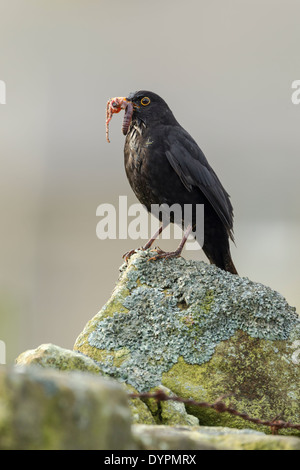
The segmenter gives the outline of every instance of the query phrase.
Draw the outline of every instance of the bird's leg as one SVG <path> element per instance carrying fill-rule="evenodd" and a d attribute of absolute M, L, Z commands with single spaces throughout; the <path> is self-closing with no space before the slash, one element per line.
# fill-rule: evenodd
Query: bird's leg
<path fill-rule="evenodd" d="M 123 256 L 123 257 L 127 263 L 129 259 L 136 251 L 140 250 L 143 251 L 144 251 L 151 247 L 154 242 L 156 239 L 161 233 L 166 226 L 167 225 L 162 224 L 152 237 L 149 240 L 145 245 L 140 248 L 128 251 Z"/>
<path fill-rule="evenodd" d="M 161 225 L 157 231 L 155 233 L 149 240 L 142 248 L 144 250 L 146 250 L 151 247 L 154 242 L 156 239 L 161 233 L 166 226 L 162 225 Z"/>
<path fill-rule="evenodd" d="M 160 259 L 166 259 L 171 258 L 180 257 L 184 246 L 192 230 L 192 225 L 188 225 L 188 226 L 180 243 L 177 249 L 173 252 L 166 252 L 162 250 L 159 248 L 156 249 L 157 254 L 149 259 L 148 261 Z"/>

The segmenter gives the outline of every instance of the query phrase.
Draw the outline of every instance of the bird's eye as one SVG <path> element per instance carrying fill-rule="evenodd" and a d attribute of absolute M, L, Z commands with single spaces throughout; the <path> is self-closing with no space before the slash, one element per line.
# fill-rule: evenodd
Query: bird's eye
<path fill-rule="evenodd" d="M 141 99 L 141 103 L 144 107 L 145 106 L 149 105 L 151 101 L 150 102 L 150 98 L 146 97 L 144 97 Z"/>

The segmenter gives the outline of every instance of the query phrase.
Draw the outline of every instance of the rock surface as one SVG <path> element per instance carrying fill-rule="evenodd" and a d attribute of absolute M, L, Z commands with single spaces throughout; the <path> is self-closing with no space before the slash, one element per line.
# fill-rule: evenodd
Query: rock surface
<path fill-rule="evenodd" d="M 170 450 L 174 449 L 189 450 L 300 450 L 300 439 L 295 437 L 279 436 L 268 436 L 260 432 L 247 429 L 240 430 L 230 429 L 231 428 L 196 426 L 192 427 L 178 426 L 156 426 L 137 424 L 133 426 L 133 435 L 137 446 L 141 449 L 145 449 Z"/>
<path fill-rule="evenodd" d="M 152 398 L 143 400 L 147 406 L 155 420 L 156 424 L 173 425 L 183 425 L 194 426 L 199 424 L 198 418 L 194 416 L 187 413 L 186 409 L 184 404 L 179 402 L 173 401 L 158 401 Z M 160 386 L 152 390 L 152 392 L 159 390 L 163 392 L 169 396 L 176 396 L 166 387 L 160 384 Z M 139 422 L 144 422 L 140 420 Z"/>
<path fill-rule="evenodd" d="M 278 415 L 284 420 L 299 423 L 299 363 L 295 346 L 299 345 L 300 333 L 299 316 L 280 294 L 260 284 L 223 272 L 213 266 L 181 259 L 147 263 L 148 253 L 139 253 L 133 256 L 128 266 L 122 266 L 120 279 L 110 299 L 102 309 L 87 325 L 78 338 L 72 351 L 50 344 L 41 345 L 37 349 L 24 352 L 16 360 L 17 366 L 11 369 L 0 367 L 0 449 L 33 449 L 180 450 L 300 450 L 300 438 L 282 435 L 300 433 L 282 429 L 279 436 L 265 435 L 269 428 L 257 426 L 228 414 L 171 401 L 129 398 L 128 393 L 140 391 L 154 391 L 159 387 L 167 394 L 203 401 L 213 402 L 221 396 L 229 394 L 223 401 L 230 403 L 238 410 L 254 417 L 271 420 Z"/>
<path fill-rule="evenodd" d="M 52 369 L 45 369 L 40 366 L 18 366 L 12 369 L 0 368 L 0 450 L 16 450 L 20 449 L 31 450 L 70 450 L 74 449 L 125 450 L 241 450 L 300 450 L 300 439 L 295 437 L 277 436 L 267 436 L 263 433 L 247 429 L 239 430 L 217 427 L 140 424 L 131 425 L 128 397 L 122 386 L 112 379 L 104 379 L 87 372 L 59 372 Z M 69 353 L 66 358 L 73 355 Z"/>
<path fill-rule="evenodd" d="M 101 370 L 94 360 L 84 355 L 49 343 L 50 344 L 43 344 L 36 348 L 37 349 L 28 350 L 19 355 L 16 360 L 16 364 L 25 366 L 30 365 L 38 365 L 45 368 L 51 368 L 63 371 L 65 370 L 70 371 L 75 370 L 89 372 L 97 374 L 101 374 Z"/>
<path fill-rule="evenodd" d="M 149 253 L 140 252 L 132 257 L 128 266 L 123 266 L 119 281 L 110 299 L 102 309 L 87 325 L 76 341 L 74 349 L 93 359 L 104 373 L 132 386 L 136 391 L 148 391 L 161 384 L 180 397 L 211 402 L 224 395 L 231 395 L 227 400 L 240 411 L 257 418 L 271 420 L 279 414 L 282 419 L 300 423 L 299 396 L 300 367 L 293 359 L 295 341 L 300 340 L 300 320 L 296 312 L 280 294 L 265 286 L 230 274 L 201 262 L 186 261 L 180 258 L 148 263 Z M 201 408 L 189 407 L 187 412 L 198 418 L 201 425 L 245 428 L 245 421 L 231 415 Z M 266 429 L 247 422 L 250 427 L 260 430 Z"/>
<path fill-rule="evenodd" d="M 127 396 L 123 389 L 116 381 L 81 372 L 61 372 L 33 367 L 18 367 L 8 370 L 4 368 L 0 368 L 0 449 L 50 450 L 71 449 L 104 449 L 109 450 L 133 448 L 133 441 L 131 431 L 131 419 Z"/>

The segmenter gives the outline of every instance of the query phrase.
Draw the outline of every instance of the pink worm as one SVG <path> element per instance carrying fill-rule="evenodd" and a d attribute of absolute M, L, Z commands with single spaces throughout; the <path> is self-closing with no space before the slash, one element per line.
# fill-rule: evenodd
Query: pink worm
<path fill-rule="evenodd" d="M 108 142 L 110 142 L 109 137 L 109 122 L 111 121 L 113 114 L 118 113 L 123 109 L 125 109 L 125 112 L 122 125 L 122 132 L 125 136 L 127 133 L 131 122 L 133 111 L 133 103 L 123 98 L 116 97 L 111 99 L 107 102 L 106 111 L 106 138 Z"/>
<path fill-rule="evenodd" d="M 126 135 L 128 131 L 131 122 L 133 111 L 133 106 L 132 102 L 128 102 L 128 103 L 125 109 L 125 112 L 122 125 L 122 129 L 123 135 Z"/>

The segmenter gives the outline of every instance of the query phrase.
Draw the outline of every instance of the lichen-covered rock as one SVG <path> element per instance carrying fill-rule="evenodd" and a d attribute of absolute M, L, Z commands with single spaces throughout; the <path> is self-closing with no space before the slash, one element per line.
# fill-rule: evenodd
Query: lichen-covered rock
<path fill-rule="evenodd" d="M 151 424 L 157 424 L 151 411 L 145 402 L 139 398 L 129 398 L 128 401 L 131 412 L 132 418 L 132 423 L 134 424 L 138 423 Z M 130 384 L 121 383 L 128 394 L 136 394 L 137 392 Z"/>
<path fill-rule="evenodd" d="M 147 391 L 161 384 L 167 387 L 176 395 L 201 401 L 214 401 L 222 395 L 232 395 L 227 399 L 240 411 L 254 417 L 269 420 L 279 415 L 282 419 L 300 423 L 299 396 L 300 366 L 293 359 L 295 342 L 300 339 L 300 321 L 295 309 L 289 306 L 282 295 L 265 286 L 231 274 L 201 262 L 172 259 L 165 261 L 148 262 L 149 253 L 141 252 L 132 257 L 128 266 L 123 266 L 119 281 L 110 299 L 102 309 L 87 325 L 76 341 L 74 348 L 95 360 L 103 372 L 129 384 L 139 391 Z M 217 413 L 213 410 L 190 406 L 187 412 L 199 418 L 200 424 L 245 428 L 245 421 L 226 413 Z M 261 430 L 266 429 L 247 422 L 252 427 Z"/>
<path fill-rule="evenodd" d="M 175 401 L 158 401 L 152 398 L 144 399 L 144 400 L 152 414 L 157 424 L 172 425 L 180 425 L 195 426 L 199 424 L 198 417 L 188 414 L 184 405 L 185 404 Z M 152 389 L 151 392 L 159 390 L 170 396 L 174 396 L 175 394 L 165 386 L 161 385 Z M 137 421 L 140 423 L 148 424 L 143 421 Z"/>
<path fill-rule="evenodd" d="M 16 364 L 25 366 L 34 365 L 38 365 L 45 368 L 51 368 L 63 371 L 73 371 L 71 370 L 83 371 L 97 374 L 101 373 L 101 369 L 94 360 L 80 353 L 57 346 L 50 343 L 48 344 L 43 344 L 34 349 L 25 351 L 18 356 L 16 360 Z"/>
<path fill-rule="evenodd" d="M 171 450 L 175 449 L 188 450 L 300 450 L 300 439 L 295 437 L 279 436 L 268 436 L 263 433 L 247 429 L 238 430 L 227 428 L 218 427 L 192 426 L 152 426 L 140 424 L 133 425 L 133 433 L 136 443 L 140 449 L 144 449 Z M 154 456 L 151 464 L 155 464 Z"/>
<path fill-rule="evenodd" d="M 32 365 L 64 371 L 82 371 L 106 376 L 108 374 L 103 374 L 100 368 L 94 360 L 83 354 L 57 346 L 52 343 L 39 345 L 36 349 L 28 350 L 20 354 L 15 361 L 17 365 L 29 366 Z M 146 404 L 140 398 L 128 399 L 130 409 L 132 414 L 132 422 L 134 423 L 155 424 L 155 420 Z M 131 385 L 123 383 L 123 386 L 126 393 L 138 393 Z M 185 422 L 182 424 L 189 424 Z"/>
<path fill-rule="evenodd" d="M 96 449 L 103 449 L 110 450 L 135 448 L 131 432 L 131 420 L 127 397 L 122 387 L 114 380 L 98 377 L 92 374 L 80 372 L 60 372 L 35 366 L 27 367 L 17 367 L 10 369 L 0 369 L 0 450 L 8 449 L 12 450 L 23 449 L 27 450 Z"/>

